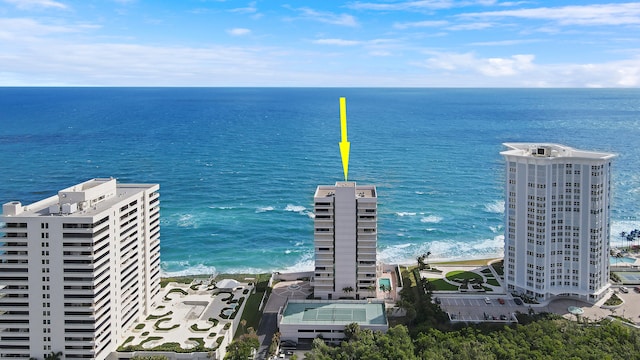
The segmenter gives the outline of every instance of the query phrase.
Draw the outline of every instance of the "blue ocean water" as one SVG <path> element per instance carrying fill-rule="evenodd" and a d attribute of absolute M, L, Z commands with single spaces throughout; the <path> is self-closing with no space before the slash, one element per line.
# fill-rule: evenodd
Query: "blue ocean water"
<path fill-rule="evenodd" d="M 640 228 L 640 94 L 639 89 L 359 89 L 267 88 L 0 88 L 0 203 L 15 200 L 29 203 L 54 194 L 60 189 L 93 177 L 117 177 L 121 182 L 161 183 L 161 257 L 164 274 L 172 275 L 219 272 L 256 272 L 313 268 L 312 202 L 316 186 L 342 180 L 343 174 L 338 145 L 340 139 L 339 96 L 347 97 L 348 134 L 351 145 L 349 180 L 377 185 L 379 198 L 379 258 L 388 262 L 413 262 L 416 256 L 430 250 L 432 259 L 486 258 L 503 254 L 503 161 L 499 153 L 503 142 L 555 142 L 579 148 L 614 152 L 620 156 L 615 160 L 612 243 L 620 244 L 619 232 Z"/>

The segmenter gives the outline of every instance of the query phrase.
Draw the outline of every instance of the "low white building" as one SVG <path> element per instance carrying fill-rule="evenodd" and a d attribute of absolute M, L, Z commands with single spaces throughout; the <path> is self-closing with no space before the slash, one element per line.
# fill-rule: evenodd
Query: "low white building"
<path fill-rule="evenodd" d="M 124 340 L 123 335 L 129 327 L 147 316 L 154 307 L 160 291 L 160 257 L 159 184 L 118 184 L 115 179 L 93 179 L 59 191 L 56 195 L 26 206 L 17 201 L 4 204 L 1 218 L 3 238 L 0 243 L 0 358 L 42 358 L 52 352 L 62 352 L 65 359 L 105 359 Z"/>
<path fill-rule="evenodd" d="M 335 301 L 317 300 L 288 300 L 284 307 L 279 310 L 278 319 L 281 342 L 292 341 L 296 343 L 311 343 L 315 338 L 320 337 L 327 342 L 338 343 L 345 338 L 344 332 L 345 326 L 356 322 L 361 328 L 384 332 L 388 331 L 388 322 L 383 301 L 376 301 L 340 300 Z"/>

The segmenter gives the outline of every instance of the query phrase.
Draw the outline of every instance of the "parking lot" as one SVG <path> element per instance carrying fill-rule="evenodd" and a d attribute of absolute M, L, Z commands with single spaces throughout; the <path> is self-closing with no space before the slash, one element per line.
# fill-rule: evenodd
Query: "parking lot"
<path fill-rule="evenodd" d="M 477 322 L 493 321 L 500 322 L 516 322 L 513 315 L 516 311 L 523 312 L 529 311 L 527 307 L 522 305 L 517 305 L 512 298 L 504 297 L 488 296 L 489 303 L 485 302 L 485 297 L 454 297 L 438 296 L 441 308 L 448 313 L 452 321 Z M 499 299 L 503 299 L 504 304 L 499 304 Z"/>

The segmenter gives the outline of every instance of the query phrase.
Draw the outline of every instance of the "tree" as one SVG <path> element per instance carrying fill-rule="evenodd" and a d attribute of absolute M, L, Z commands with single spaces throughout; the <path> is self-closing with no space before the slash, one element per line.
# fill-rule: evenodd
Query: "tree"
<path fill-rule="evenodd" d="M 354 288 L 352 286 L 348 286 L 346 287 L 345 287 L 341 290 L 344 292 L 348 295 L 350 293 L 354 291 Z"/>
<path fill-rule="evenodd" d="M 52 351 L 49 355 L 45 356 L 44 360 L 60 360 L 63 353 L 61 352 L 54 352 Z"/>
<path fill-rule="evenodd" d="M 245 360 L 253 356 L 254 352 L 259 348 L 260 344 L 258 337 L 255 333 L 252 328 L 249 328 L 249 333 L 242 335 L 236 340 L 227 346 L 227 352 L 224 358 L 226 360 Z"/>
<path fill-rule="evenodd" d="M 359 324 L 354 322 L 347 325 L 346 325 L 344 330 L 345 340 L 349 341 L 353 340 L 357 340 L 360 332 L 360 328 Z"/>

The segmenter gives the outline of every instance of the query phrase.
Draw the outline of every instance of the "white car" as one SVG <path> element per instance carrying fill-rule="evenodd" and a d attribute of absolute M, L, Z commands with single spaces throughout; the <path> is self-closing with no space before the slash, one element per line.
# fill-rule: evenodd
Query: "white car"
<path fill-rule="evenodd" d="M 629 292 L 628 288 L 624 286 L 620 286 L 619 289 L 620 291 L 624 293 L 628 293 Z"/>
<path fill-rule="evenodd" d="M 491 299 L 487 297 L 486 298 L 485 296 L 484 301 L 486 304 L 491 304 Z"/>

